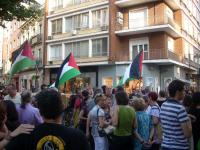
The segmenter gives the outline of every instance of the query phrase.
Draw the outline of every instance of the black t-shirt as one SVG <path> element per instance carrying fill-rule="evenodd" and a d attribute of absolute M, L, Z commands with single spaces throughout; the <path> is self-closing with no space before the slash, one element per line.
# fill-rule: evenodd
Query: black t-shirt
<path fill-rule="evenodd" d="M 88 143 L 86 138 L 83 133 L 75 129 L 69 128 L 66 127 L 61 125 L 55 124 L 44 123 L 36 128 L 30 135 L 24 134 L 20 135 L 15 138 L 7 145 L 5 149 L 8 150 L 18 150 L 16 149 L 23 150 L 88 150 Z"/>
<path fill-rule="evenodd" d="M 200 139 L 200 109 L 194 108 L 193 108 L 189 110 L 189 114 L 190 114 L 196 117 L 196 118 L 195 122 L 192 122 L 192 126 L 193 136 L 194 142 L 195 150 L 197 150 L 197 144 Z"/>

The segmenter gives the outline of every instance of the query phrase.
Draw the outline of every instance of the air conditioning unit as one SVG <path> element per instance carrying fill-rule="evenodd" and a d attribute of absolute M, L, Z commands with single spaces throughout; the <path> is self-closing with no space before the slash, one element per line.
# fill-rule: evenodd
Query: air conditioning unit
<path fill-rule="evenodd" d="M 50 15 L 54 13 L 54 11 L 50 11 Z"/>
<path fill-rule="evenodd" d="M 119 18 L 123 19 L 123 14 L 121 12 L 117 12 L 117 18 Z"/>
<path fill-rule="evenodd" d="M 77 30 L 72 30 L 72 34 L 73 36 L 77 35 Z"/>
<path fill-rule="evenodd" d="M 106 25 L 102 26 L 101 27 L 101 31 L 107 31 L 108 30 L 108 26 Z"/>
<path fill-rule="evenodd" d="M 53 36 L 47 36 L 49 37 L 46 39 L 51 40 L 53 39 Z"/>
<path fill-rule="evenodd" d="M 123 25 L 123 19 L 119 18 L 117 18 L 117 23 L 120 23 L 118 24 Z"/>

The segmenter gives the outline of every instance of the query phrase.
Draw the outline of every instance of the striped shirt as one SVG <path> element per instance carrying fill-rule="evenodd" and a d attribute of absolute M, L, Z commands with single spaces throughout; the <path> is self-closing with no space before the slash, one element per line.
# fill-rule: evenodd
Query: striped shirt
<path fill-rule="evenodd" d="M 188 121 L 189 119 L 187 115 L 187 113 L 184 107 L 175 100 L 171 99 L 169 99 L 162 105 L 160 115 L 162 125 L 163 133 L 163 138 L 162 147 L 171 149 L 176 150 L 188 150 L 189 148 L 189 144 L 187 139 L 184 135 L 183 131 L 181 127 L 181 123 L 184 123 Z"/>

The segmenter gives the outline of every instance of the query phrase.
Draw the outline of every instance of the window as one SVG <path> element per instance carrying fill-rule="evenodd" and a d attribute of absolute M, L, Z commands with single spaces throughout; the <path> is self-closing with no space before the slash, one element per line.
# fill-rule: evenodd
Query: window
<path fill-rule="evenodd" d="M 88 57 L 89 55 L 89 41 L 87 40 L 85 41 L 81 41 L 77 42 L 67 43 L 65 45 L 65 55 L 68 56 L 70 52 L 72 52 L 74 56 L 74 57 L 79 58 L 84 57 Z"/>
<path fill-rule="evenodd" d="M 58 34 L 62 33 L 62 19 L 59 19 L 52 21 L 52 34 L 55 35 L 53 34 Z"/>
<path fill-rule="evenodd" d="M 63 6 L 63 0 L 54 0 L 54 9 L 62 8 Z"/>
<path fill-rule="evenodd" d="M 173 39 L 170 37 L 168 37 L 168 50 L 174 52 L 174 39 Z"/>
<path fill-rule="evenodd" d="M 136 28 L 143 27 L 147 25 L 147 9 L 143 9 L 139 10 L 133 10 L 129 12 L 129 28 Z"/>
<path fill-rule="evenodd" d="M 66 32 L 69 32 L 75 29 L 77 29 L 88 28 L 89 26 L 89 13 L 83 13 L 85 14 L 75 15 L 77 16 L 67 17 L 65 20 L 65 22 Z"/>
<path fill-rule="evenodd" d="M 54 45 L 50 47 L 49 59 L 50 61 L 55 60 L 61 60 L 62 59 L 61 55 L 62 57 L 62 45 L 60 44 L 56 45 Z"/>
<path fill-rule="evenodd" d="M 149 41 L 147 37 L 143 37 L 145 38 L 140 38 L 132 39 L 129 41 L 130 53 L 130 60 L 132 60 L 138 55 L 141 50 L 145 51 L 144 52 L 144 59 L 148 59 L 149 46 L 148 42 L 149 44 Z"/>
<path fill-rule="evenodd" d="M 166 9 L 166 13 L 167 17 L 171 18 L 171 19 L 175 18 L 173 16 L 173 12 L 168 6 Z"/>
<path fill-rule="evenodd" d="M 108 24 L 108 9 L 107 8 L 105 9 L 97 10 L 92 12 L 92 23 L 94 28 L 103 26 L 107 26 Z"/>
<path fill-rule="evenodd" d="M 185 58 L 189 58 L 189 43 L 185 41 L 184 44 L 184 52 Z"/>
<path fill-rule="evenodd" d="M 66 6 L 77 5 L 88 1 L 90 0 L 67 0 L 66 5 Z"/>
<path fill-rule="evenodd" d="M 93 56 L 107 56 L 108 46 L 108 42 L 107 38 L 103 38 L 101 39 L 93 39 L 92 42 L 92 52 Z"/>

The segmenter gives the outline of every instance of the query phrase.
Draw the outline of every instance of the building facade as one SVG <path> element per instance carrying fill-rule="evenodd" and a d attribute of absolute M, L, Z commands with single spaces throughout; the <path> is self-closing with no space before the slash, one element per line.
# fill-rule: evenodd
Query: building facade
<path fill-rule="evenodd" d="M 2 54 L 3 72 L 3 83 L 5 84 L 7 80 L 9 77 L 9 73 L 11 66 L 11 61 L 12 53 L 20 47 L 21 43 L 20 35 L 20 31 L 19 27 L 24 23 L 20 21 L 13 20 L 13 21 L 5 23 L 6 27 L 6 28 L 3 29 L 3 44 L 2 48 L 3 50 Z M 17 87 L 19 85 L 17 81 L 16 83 Z"/>
<path fill-rule="evenodd" d="M 54 82 L 58 68 L 66 56 L 72 51 L 80 68 L 82 75 L 75 80 L 77 84 L 82 85 L 86 82 L 95 86 L 100 86 L 104 84 L 111 85 L 116 85 L 120 78 L 124 74 L 125 69 L 139 52 L 144 49 L 143 73 L 142 74 L 144 87 L 148 87 L 152 90 L 158 91 L 166 88 L 170 81 L 177 78 L 192 86 L 196 87 L 197 74 L 200 62 L 200 0 L 108 0 L 70 0 L 66 1 L 62 0 L 46 0 L 46 22 L 45 27 L 47 30 L 45 34 L 45 41 L 46 41 L 44 58 L 45 68 L 45 82 L 50 83 Z"/>

